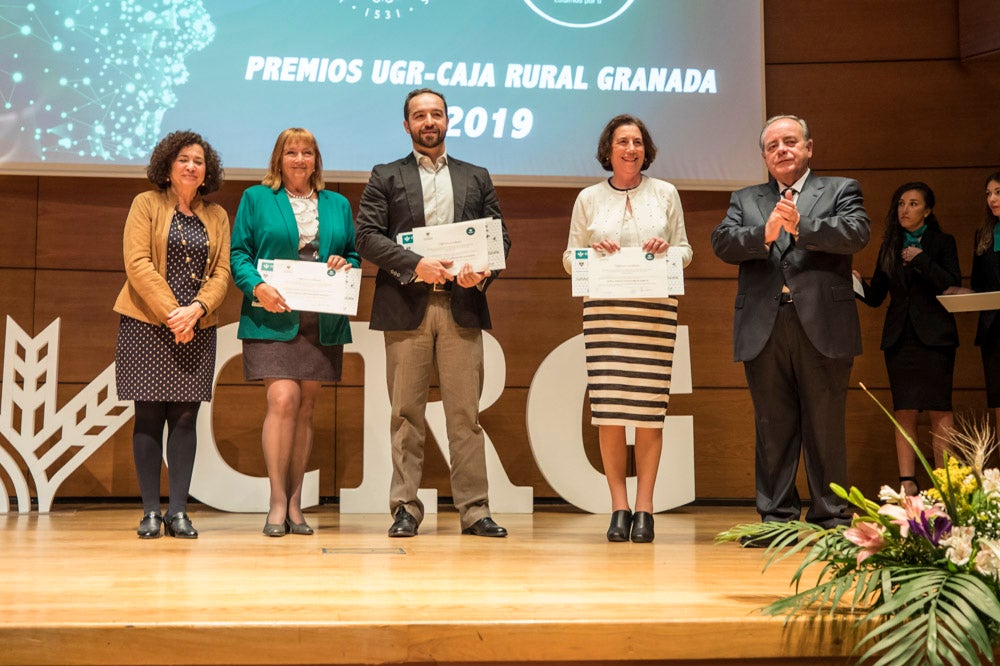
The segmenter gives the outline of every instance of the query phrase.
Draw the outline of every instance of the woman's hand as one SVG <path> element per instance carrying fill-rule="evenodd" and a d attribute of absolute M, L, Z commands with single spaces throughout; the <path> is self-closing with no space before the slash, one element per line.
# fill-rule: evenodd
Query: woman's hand
<path fill-rule="evenodd" d="M 184 344 L 190 342 L 194 337 L 194 329 L 188 329 L 187 331 L 178 333 L 179 332 L 174 332 L 175 343 L 180 344 Z"/>
<path fill-rule="evenodd" d="M 347 271 L 351 269 L 352 265 L 347 260 L 340 256 L 336 255 L 330 255 L 327 260 L 327 267 L 332 270 L 342 270 Z"/>
<path fill-rule="evenodd" d="M 291 308 L 287 304 L 281 294 L 273 287 L 264 282 L 260 282 L 253 290 L 253 295 L 265 310 L 273 313 L 290 312 Z"/>
<path fill-rule="evenodd" d="M 911 246 L 903 249 L 901 254 L 904 264 L 908 264 L 910 262 L 918 255 L 922 252 L 921 248 Z"/>
<path fill-rule="evenodd" d="M 607 239 L 593 244 L 590 246 L 600 254 L 612 254 L 620 250 L 621 246 L 617 242 Z"/>
<path fill-rule="evenodd" d="M 657 237 L 653 237 L 645 241 L 642 246 L 642 250 L 646 252 L 651 252 L 655 254 L 660 254 L 666 252 L 670 247 L 668 242 L 661 238 Z"/>
<path fill-rule="evenodd" d="M 974 290 L 967 288 L 959 286 L 952 286 L 947 288 L 943 291 L 943 295 L 951 295 L 966 294 L 975 293 Z"/>
<path fill-rule="evenodd" d="M 194 302 L 189 305 L 176 308 L 169 314 L 166 323 L 170 329 L 176 336 L 183 333 L 192 332 L 198 321 L 205 314 L 202 307 L 198 302 Z"/>

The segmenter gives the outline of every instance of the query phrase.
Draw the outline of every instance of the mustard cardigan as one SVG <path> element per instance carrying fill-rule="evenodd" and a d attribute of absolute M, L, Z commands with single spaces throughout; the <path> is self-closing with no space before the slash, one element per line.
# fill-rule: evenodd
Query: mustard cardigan
<path fill-rule="evenodd" d="M 123 239 L 124 262 L 127 279 L 116 300 L 114 311 L 154 325 L 165 324 L 169 314 L 180 305 L 166 281 L 167 238 L 178 199 L 170 189 L 146 191 L 135 197 L 125 223 Z M 204 223 L 208 236 L 209 254 L 203 282 L 195 298 L 206 307 L 208 313 L 199 320 L 199 327 L 204 328 L 217 324 L 217 309 L 221 306 L 230 283 L 230 230 L 227 213 L 221 206 L 206 201 L 199 196 L 191 204 L 192 211 Z"/>

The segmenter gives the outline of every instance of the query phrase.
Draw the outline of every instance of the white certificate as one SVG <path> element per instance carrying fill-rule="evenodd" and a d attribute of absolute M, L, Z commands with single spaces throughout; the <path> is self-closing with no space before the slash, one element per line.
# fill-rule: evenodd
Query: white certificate
<path fill-rule="evenodd" d="M 684 294 L 683 269 L 683 250 L 670 247 L 666 253 L 656 254 L 645 252 L 640 247 L 626 247 L 612 254 L 601 254 L 590 248 L 573 248 L 572 271 L 573 296 L 588 296 L 592 298 L 662 298 Z"/>
<path fill-rule="evenodd" d="M 397 239 L 398 244 L 423 256 L 452 261 L 449 272 L 456 276 L 466 262 L 477 272 L 505 267 L 500 221 L 493 218 L 484 218 L 476 220 L 416 228 L 411 231 L 398 234 Z M 499 237 L 499 258 L 496 248 Z"/>
<path fill-rule="evenodd" d="M 277 290 L 292 310 L 349 315 L 357 315 L 362 270 L 358 268 L 332 270 L 328 268 L 325 262 L 290 260 L 273 260 L 259 259 L 258 264 L 258 271 L 264 281 Z"/>

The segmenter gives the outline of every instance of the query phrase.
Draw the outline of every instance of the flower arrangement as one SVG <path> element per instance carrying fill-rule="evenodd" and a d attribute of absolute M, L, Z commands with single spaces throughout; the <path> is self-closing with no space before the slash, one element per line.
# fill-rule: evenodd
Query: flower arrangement
<path fill-rule="evenodd" d="M 716 541 L 759 540 L 770 544 L 765 552 L 765 568 L 799 552 L 805 556 L 792 578 L 796 593 L 762 608 L 765 614 L 793 616 L 802 612 L 828 611 L 830 615 L 845 610 L 859 614 L 858 625 L 867 628 L 855 649 L 860 662 L 877 666 L 995 664 L 994 651 L 1000 641 L 1000 470 L 984 467 L 997 446 L 988 422 L 959 421 L 960 427 L 950 432 L 944 467 L 933 470 L 912 439 L 906 437 L 933 482 L 933 488 L 913 497 L 884 485 L 879 494 L 882 505 L 867 499 L 855 486 L 848 491 L 834 484 L 830 488 L 857 509 L 850 526 L 826 528 L 800 521 L 738 525 L 718 535 Z M 804 573 L 821 564 L 815 585 L 802 590 Z M 899 429 L 898 421 L 863 387 Z"/>

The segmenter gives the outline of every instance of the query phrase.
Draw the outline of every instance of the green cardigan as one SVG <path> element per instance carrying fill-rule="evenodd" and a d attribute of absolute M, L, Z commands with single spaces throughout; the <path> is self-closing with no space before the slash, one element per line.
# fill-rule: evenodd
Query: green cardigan
<path fill-rule="evenodd" d="M 272 313 L 253 305 L 253 289 L 263 281 L 257 269 L 258 259 L 298 259 L 298 231 L 296 221 L 284 188 L 275 191 L 265 185 L 255 185 L 244 192 L 235 218 L 230 251 L 232 274 L 236 285 L 244 294 L 238 331 L 238 339 L 291 340 L 298 334 L 299 312 Z M 319 260 L 325 262 L 330 255 L 340 255 L 356 269 L 360 269 L 360 257 L 355 248 L 355 233 L 350 205 L 346 198 L 337 193 L 321 189 L 318 193 L 319 231 Z M 345 344 L 351 342 L 350 326 L 347 316 L 319 313 L 320 342 L 325 345 Z"/>

